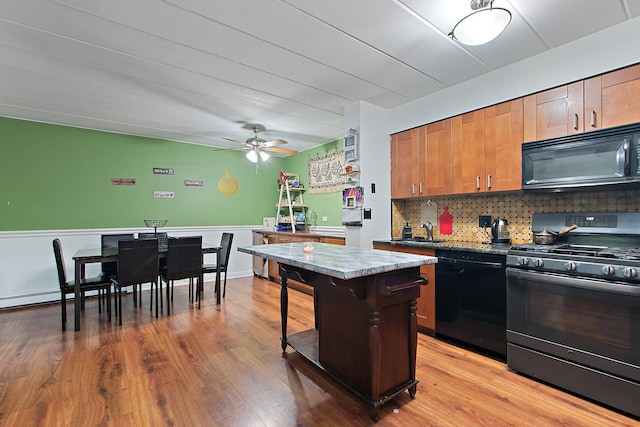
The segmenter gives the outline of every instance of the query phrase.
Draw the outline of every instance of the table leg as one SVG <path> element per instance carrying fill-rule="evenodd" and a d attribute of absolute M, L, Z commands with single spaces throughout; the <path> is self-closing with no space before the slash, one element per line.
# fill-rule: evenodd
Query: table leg
<path fill-rule="evenodd" d="M 287 279 L 282 269 L 280 269 L 281 277 L 281 316 L 282 330 L 281 345 L 283 353 L 286 349 L 287 345 L 287 329 L 288 307 L 288 300 Z"/>
<path fill-rule="evenodd" d="M 75 331 L 80 331 L 80 319 L 81 303 L 80 280 L 82 276 L 82 266 L 83 264 L 78 261 L 75 261 L 75 267 L 74 290 L 74 327 Z"/>
<path fill-rule="evenodd" d="M 220 278 L 221 273 L 220 269 L 221 257 L 221 249 L 219 249 L 217 253 L 216 268 L 217 266 L 216 273 L 216 280 L 215 284 L 216 294 L 216 304 L 220 306 L 221 300 Z"/>

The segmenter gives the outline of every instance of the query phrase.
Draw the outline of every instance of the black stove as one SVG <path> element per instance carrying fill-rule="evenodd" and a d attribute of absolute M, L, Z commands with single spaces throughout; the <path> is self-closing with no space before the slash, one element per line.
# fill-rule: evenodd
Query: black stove
<path fill-rule="evenodd" d="M 555 239 L 557 244 L 549 245 L 525 244 L 512 246 L 507 253 L 506 281 L 507 285 L 507 363 L 510 369 L 584 396 L 636 417 L 640 418 L 640 308 L 640 213 L 613 212 L 609 213 L 588 213 L 534 214 L 532 221 L 533 233 L 546 229 L 557 232 L 575 224 L 579 227 Z"/>

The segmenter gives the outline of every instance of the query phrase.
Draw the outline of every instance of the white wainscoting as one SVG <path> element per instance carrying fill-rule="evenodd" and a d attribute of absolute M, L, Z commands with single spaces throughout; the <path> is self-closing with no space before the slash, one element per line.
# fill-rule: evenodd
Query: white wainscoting
<path fill-rule="evenodd" d="M 0 309 L 60 300 L 60 295 L 56 267 L 52 244 L 53 239 L 57 238 L 61 240 L 67 273 L 69 280 L 73 279 L 74 271 L 72 256 L 79 249 L 100 247 L 100 234 L 150 232 L 149 228 L 128 228 L 122 229 L 52 230 L 8 232 L 0 232 Z M 262 224 L 253 226 L 175 227 L 165 227 L 160 230 L 174 236 L 202 235 L 205 242 L 213 244 L 219 244 L 222 232 L 234 233 L 233 245 L 229 261 L 228 278 L 248 277 L 252 275 L 252 256 L 237 251 L 237 246 L 252 246 L 252 230 L 262 228 Z M 319 227 L 314 231 L 320 234 L 336 235 L 340 236 L 344 235 L 344 227 Z M 86 275 L 97 274 L 100 270 L 100 264 L 87 265 Z M 205 261 L 215 262 L 215 255 L 205 255 Z M 205 281 L 213 281 L 216 275 L 205 275 Z M 212 292 L 209 288 L 204 292 Z"/>

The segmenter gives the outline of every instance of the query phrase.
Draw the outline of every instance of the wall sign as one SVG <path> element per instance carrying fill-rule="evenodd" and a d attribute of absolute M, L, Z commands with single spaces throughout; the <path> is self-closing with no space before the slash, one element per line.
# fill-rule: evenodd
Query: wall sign
<path fill-rule="evenodd" d="M 174 170 L 171 168 L 158 168 L 154 167 L 153 169 L 153 173 L 155 174 L 172 175 L 174 174 Z"/>
<path fill-rule="evenodd" d="M 136 183 L 136 179 L 132 178 L 112 178 L 112 185 L 135 185 Z"/>
<path fill-rule="evenodd" d="M 185 187 L 186 186 L 203 187 L 204 185 L 203 181 L 193 180 L 185 180 L 184 183 Z"/>
<path fill-rule="evenodd" d="M 175 194 L 174 192 L 166 191 L 154 191 L 154 198 L 169 198 L 173 199 Z"/>

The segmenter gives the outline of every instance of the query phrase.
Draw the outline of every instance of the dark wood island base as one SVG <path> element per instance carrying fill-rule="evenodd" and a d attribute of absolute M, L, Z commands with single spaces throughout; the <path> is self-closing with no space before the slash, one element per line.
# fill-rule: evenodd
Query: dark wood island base
<path fill-rule="evenodd" d="M 344 280 L 311 271 L 303 268 L 280 263 L 282 333 L 281 344 L 283 352 L 289 346 L 369 404 L 372 418 L 377 421 L 380 406 L 407 390 L 412 399 L 415 395 L 418 382 L 415 378 L 417 335 L 416 300 L 420 294 L 419 286 L 427 283 L 419 274 L 419 266 Z M 287 336 L 288 298 L 287 279 L 292 279 L 313 286 L 315 328 Z"/>

